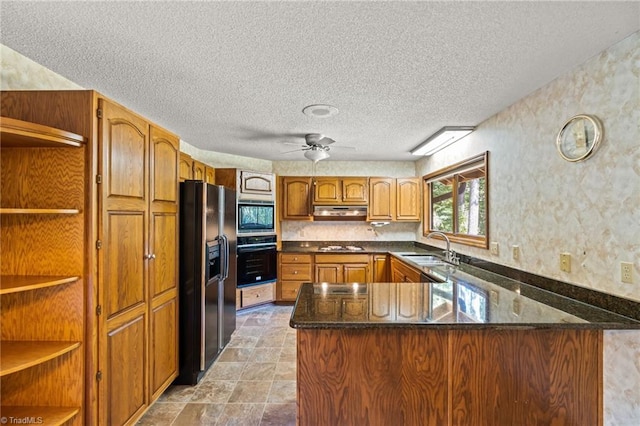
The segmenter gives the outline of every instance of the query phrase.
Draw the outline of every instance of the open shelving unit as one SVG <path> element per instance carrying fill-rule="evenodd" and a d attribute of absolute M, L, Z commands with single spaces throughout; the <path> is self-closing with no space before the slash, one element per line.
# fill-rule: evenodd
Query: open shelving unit
<path fill-rule="evenodd" d="M 0 264 L 1 327 L 0 356 L 1 416 L 18 418 L 33 417 L 40 425 L 81 425 L 83 421 L 85 374 L 84 342 L 85 338 L 84 288 L 85 222 L 85 151 L 87 139 L 79 134 L 36 123 L 3 116 L 0 120 L 0 190 L 2 194 L 0 240 L 3 249 Z"/>

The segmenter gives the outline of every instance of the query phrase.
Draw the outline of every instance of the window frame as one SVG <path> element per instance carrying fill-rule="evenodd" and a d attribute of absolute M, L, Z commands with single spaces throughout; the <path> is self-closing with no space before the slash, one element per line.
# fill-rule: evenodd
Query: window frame
<path fill-rule="evenodd" d="M 465 245 L 488 249 L 489 247 L 489 210 L 489 191 L 490 187 L 489 180 L 489 150 L 479 155 L 467 159 L 423 176 L 422 180 L 423 186 L 424 199 L 422 224 L 423 232 L 423 236 L 427 236 L 431 232 L 442 232 L 448 237 L 450 241 Z M 459 207 L 457 202 L 458 196 L 458 172 L 476 166 L 479 168 L 484 168 L 485 176 L 485 223 L 486 227 L 484 236 L 478 236 L 466 234 L 462 234 L 458 232 L 458 211 Z M 453 181 L 452 186 L 453 232 L 445 232 L 438 230 L 432 228 L 432 214 L 431 185 L 430 181 L 436 180 L 440 177 L 452 177 Z"/>

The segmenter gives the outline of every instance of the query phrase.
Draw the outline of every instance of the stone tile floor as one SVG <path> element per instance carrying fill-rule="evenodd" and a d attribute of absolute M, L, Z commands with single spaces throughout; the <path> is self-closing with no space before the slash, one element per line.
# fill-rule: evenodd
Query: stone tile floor
<path fill-rule="evenodd" d="M 296 424 L 296 332 L 288 325 L 293 306 L 280 306 L 269 305 L 238 312 L 236 326 L 230 342 L 199 383 L 195 386 L 171 386 L 152 406 L 137 424 L 158 426 L 162 425 L 183 426 L 212 425 L 265 426 L 272 425 L 283 426 Z"/>

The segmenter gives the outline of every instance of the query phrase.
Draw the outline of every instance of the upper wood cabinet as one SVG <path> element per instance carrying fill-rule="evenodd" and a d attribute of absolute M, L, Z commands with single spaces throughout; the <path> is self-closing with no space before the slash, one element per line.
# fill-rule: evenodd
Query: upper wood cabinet
<path fill-rule="evenodd" d="M 421 202 L 420 179 L 411 177 L 409 178 L 396 178 L 396 221 L 420 221 Z"/>
<path fill-rule="evenodd" d="M 182 181 L 193 179 L 193 159 L 187 154 L 180 152 L 179 163 L 179 180 Z"/>
<path fill-rule="evenodd" d="M 271 173 L 257 172 L 231 168 L 217 168 L 215 172 L 216 183 L 237 191 L 238 200 L 252 200 L 275 201 L 275 176 Z"/>
<path fill-rule="evenodd" d="M 204 181 L 207 183 L 211 184 L 215 184 L 215 169 L 209 166 L 205 166 L 205 177 Z"/>
<path fill-rule="evenodd" d="M 421 204 L 420 189 L 420 182 L 419 178 L 401 178 L 371 177 L 369 181 L 369 206 L 367 219 L 371 221 L 420 221 L 420 208 Z"/>
<path fill-rule="evenodd" d="M 312 188 L 312 181 L 310 177 L 293 177 L 287 176 L 282 178 L 282 220 L 313 220 L 310 199 Z"/>
<path fill-rule="evenodd" d="M 313 200 L 313 204 L 354 204 L 358 205 L 367 203 L 368 197 L 368 178 L 364 177 L 319 177 L 314 179 Z"/>
<path fill-rule="evenodd" d="M 196 180 L 200 180 L 204 181 L 205 179 L 205 164 L 196 160 L 194 160 L 193 165 L 193 179 Z"/>

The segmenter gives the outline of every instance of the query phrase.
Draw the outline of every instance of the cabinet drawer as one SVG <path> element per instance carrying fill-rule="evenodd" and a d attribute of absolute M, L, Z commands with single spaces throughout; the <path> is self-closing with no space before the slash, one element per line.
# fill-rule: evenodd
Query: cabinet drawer
<path fill-rule="evenodd" d="M 340 264 L 351 263 L 369 263 L 369 254 L 315 254 L 315 263 L 336 263 Z"/>
<path fill-rule="evenodd" d="M 295 301 L 297 297 L 300 287 L 304 281 L 282 281 L 280 285 L 281 285 L 281 300 L 288 301 Z"/>
<path fill-rule="evenodd" d="M 297 280 L 295 281 L 311 280 L 311 264 L 281 264 L 281 274 L 280 278 L 283 280 Z"/>
<path fill-rule="evenodd" d="M 307 263 L 307 264 L 311 263 L 311 254 L 291 253 L 281 253 L 281 263 L 291 263 L 302 264 Z"/>
<path fill-rule="evenodd" d="M 269 302 L 274 300 L 274 284 L 268 284 L 264 285 L 242 289 L 242 308 L 258 304 L 263 303 Z"/>

